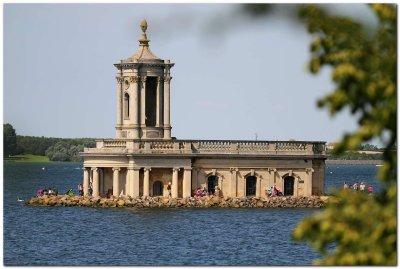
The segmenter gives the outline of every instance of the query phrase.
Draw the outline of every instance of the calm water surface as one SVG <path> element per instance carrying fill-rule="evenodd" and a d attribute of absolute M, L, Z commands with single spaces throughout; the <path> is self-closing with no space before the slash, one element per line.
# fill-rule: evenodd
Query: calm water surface
<path fill-rule="evenodd" d="M 4 171 L 4 265 L 11 265 L 308 265 L 319 255 L 304 243 L 294 243 L 290 238 L 290 233 L 301 219 L 320 211 L 322 209 L 240 209 L 218 208 L 208 209 L 188 208 L 168 209 L 98 208 L 82 208 L 30 207 L 16 201 L 18 197 L 25 200 L 33 196 L 38 188 L 53 186 L 58 188 L 60 193 L 64 193 L 82 181 L 82 165 L 78 163 L 59 163 L 41 164 L 5 163 Z M 378 191 L 380 187 L 376 181 L 375 176 L 377 169 L 374 165 L 337 165 L 327 166 L 325 188 L 328 194 L 334 187 L 341 187 L 344 180 L 351 182 L 365 180 Z"/>

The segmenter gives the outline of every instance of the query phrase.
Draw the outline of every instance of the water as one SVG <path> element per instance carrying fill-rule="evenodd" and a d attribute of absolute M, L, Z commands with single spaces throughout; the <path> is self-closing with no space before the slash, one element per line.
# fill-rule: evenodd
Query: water
<path fill-rule="evenodd" d="M 38 188 L 46 186 L 56 186 L 60 193 L 64 193 L 71 187 L 75 188 L 82 179 L 82 165 L 78 163 L 60 163 L 40 164 L 6 163 L 4 169 L 4 264 L 9 265 L 155 265 L 310 265 L 313 259 L 320 257 L 307 244 L 291 242 L 290 233 L 302 218 L 321 211 L 321 209 L 255 209 L 224 208 L 201 209 L 197 208 L 159 209 L 110 208 L 81 208 L 33 207 L 17 202 L 17 197 L 25 200 L 33 196 Z M 368 184 L 372 183 L 376 191 L 380 188 L 375 178 L 377 168 L 372 165 L 336 165 L 327 166 L 325 188 L 328 193 L 333 187 L 342 187 L 343 179 L 351 182 L 365 180 Z"/>

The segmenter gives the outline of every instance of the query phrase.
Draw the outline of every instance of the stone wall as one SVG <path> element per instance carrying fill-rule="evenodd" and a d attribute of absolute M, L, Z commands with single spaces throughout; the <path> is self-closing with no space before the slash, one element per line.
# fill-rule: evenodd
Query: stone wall
<path fill-rule="evenodd" d="M 33 197 L 25 204 L 36 206 L 67 206 L 90 207 L 135 207 L 142 208 L 146 207 L 151 208 L 176 207 L 189 207 L 206 208 L 210 207 L 235 208 L 275 208 L 279 207 L 284 208 L 319 208 L 324 206 L 329 200 L 328 196 L 295 197 L 291 196 L 287 197 L 249 198 L 223 198 L 215 196 L 205 197 L 175 198 L 154 197 L 136 198 L 125 197 L 119 198 L 97 198 L 86 196 L 73 196 L 64 195 L 60 196 L 53 196 Z"/>

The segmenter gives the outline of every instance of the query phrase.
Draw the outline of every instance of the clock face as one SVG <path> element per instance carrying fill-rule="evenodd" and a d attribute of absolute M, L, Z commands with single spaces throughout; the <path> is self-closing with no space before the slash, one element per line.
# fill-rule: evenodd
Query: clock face
<path fill-rule="evenodd" d="M 124 85 L 125 90 L 127 90 L 129 88 L 130 84 L 128 80 L 125 80 Z"/>

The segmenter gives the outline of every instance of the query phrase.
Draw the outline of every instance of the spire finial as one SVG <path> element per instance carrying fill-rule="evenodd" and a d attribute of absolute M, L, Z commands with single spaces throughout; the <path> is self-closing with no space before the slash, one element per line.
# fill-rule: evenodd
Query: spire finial
<path fill-rule="evenodd" d="M 147 29 L 147 23 L 146 19 L 143 18 L 143 19 L 140 24 L 142 30 L 144 34 L 145 34 L 145 33 Z"/>

